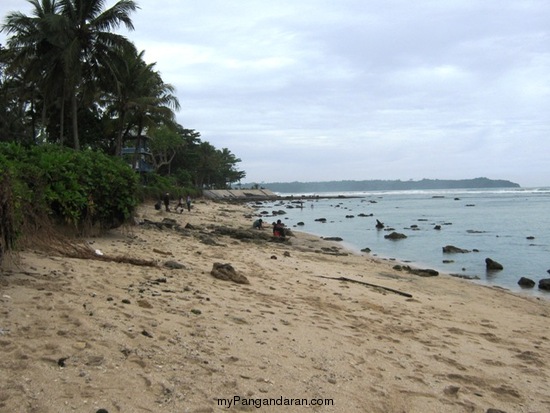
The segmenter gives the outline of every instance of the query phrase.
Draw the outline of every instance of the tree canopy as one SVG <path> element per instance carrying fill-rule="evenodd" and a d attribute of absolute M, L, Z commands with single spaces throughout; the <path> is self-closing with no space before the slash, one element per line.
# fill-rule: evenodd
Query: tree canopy
<path fill-rule="evenodd" d="M 7 44 L 0 47 L 0 141 L 17 143 L 29 146 L 51 143 L 77 150 L 88 149 L 100 151 L 112 156 L 122 156 L 127 148 L 135 148 L 133 160 L 140 156 L 147 156 L 153 170 L 160 174 L 178 177 L 197 187 L 225 188 L 243 178 L 246 174 L 236 168 L 241 161 L 226 148 L 217 149 L 207 142 L 200 139 L 200 133 L 177 124 L 175 113 L 180 107 L 174 86 L 165 82 L 153 63 L 144 62 L 144 51 L 138 51 L 131 40 L 115 32 L 121 26 L 133 31 L 131 15 L 139 9 L 135 1 L 120 0 L 108 9 L 104 0 L 29 0 L 33 12 L 29 15 L 14 11 L 5 16 L 1 29 L 7 36 Z"/>

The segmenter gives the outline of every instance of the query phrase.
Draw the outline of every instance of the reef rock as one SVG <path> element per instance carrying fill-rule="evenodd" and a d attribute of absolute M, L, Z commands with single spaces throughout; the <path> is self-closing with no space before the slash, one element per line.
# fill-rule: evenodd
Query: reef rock
<path fill-rule="evenodd" d="M 404 239 L 408 237 L 404 234 L 395 232 L 393 232 L 389 234 L 384 236 L 385 239 L 395 240 Z"/>
<path fill-rule="evenodd" d="M 539 281 L 538 288 L 544 290 L 549 290 L 550 292 L 550 279 L 542 279 Z"/>
<path fill-rule="evenodd" d="M 535 286 L 535 281 L 525 277 L 521 277 L 518 282 L 518 285 L 522 286 L 520 287 L 531 288 Z"/>
<path fill-rule="evenodd" d="M 226 264 L 218 263 L 214 263 L 211 271 L 211 275 L 216 278 L 221 280 L 228 281 L 232 281 L 236 283 L 243 284 L 250 284 L 249 280 L 243 275 L 236 272 L 232 265 L 227 263 Z"/>
<path fill-rule="evenodd" d="M 443 253 L 469 253 L 470 251 L 465 249 L 459 248 L 452 245 L 448 245 L 443 247 L 442 248 Z"/>
<path fill-rule="evenodd" d="M 490 258 L 486 258 L 485 260 L 486 264 L 486 269 L 489 270 L 503 270 L 503 265 L 495 261 Z"/>

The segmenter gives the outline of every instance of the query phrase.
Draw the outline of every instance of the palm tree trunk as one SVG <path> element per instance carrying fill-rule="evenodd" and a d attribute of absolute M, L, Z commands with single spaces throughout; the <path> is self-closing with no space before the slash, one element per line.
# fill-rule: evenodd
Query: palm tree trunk
<path fill-rule="evenodd" d="M 78 111 L 77 98 L 76 93 L 73 93 L 71 98 L 72 108 L 72 121 L 73 131 L 74 149 L 78 151 L 80 150 L 79 136 L 78 131 Z"/>
<path fill-rule="evenodd" d="M 117 138 L 116 147 L 115 152 L 116 150 L 115 156 L 122 156 L 123 140 L 124 132 L 124 128 L 126 113 L 125 111 L 121 111 L 120 118 L 120 125 L 118 134 Z"/>
<path fill-rule="evenodd" d="M 65 118 L 64 120 L 65 104 L 65 100 L 63 96 L 61 101 L 61 105 L 60 126 L 60 136 L 59 140 L 60 146 L 63 146 L 64 142 L 64 124 Z"/>

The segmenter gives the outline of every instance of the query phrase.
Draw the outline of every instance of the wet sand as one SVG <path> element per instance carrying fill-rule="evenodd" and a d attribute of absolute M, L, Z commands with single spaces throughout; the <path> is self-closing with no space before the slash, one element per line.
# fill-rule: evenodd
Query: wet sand
<path fill-rule="evenodd" d="M 247 206 L 199 200 L 190 213 L 178 214 L 155 210 L 152 204 L 140 207 L 138 218 L 151 224 L 128 226 L 88 240 L 91 248 L 104 254 L 101 258 L 126 257 L 128 262 L 68 257 L 31 250 L 20 253 L 18 263 L 3 267 L 0 283 L 0 412 L 128 412 L 217 412 L 228 411 L 303 412 L 486 412 L 493 409 L 509 412 L 550 412 L 549 373 L 550 345 L 548 329 L 550 301 L 518 295 L 499 288 L 481 286 L 448 276 L 423 277 L 392 269 L 395 264 L 343 251 L 338 244 L 298 232 L 285 243 L 271 241 L 269 228 L 261 233 L 265 236 L 246 237 L 255 212 Z M 210 274 L 214 263 L 229 264 L 250 283 L 246 284 L 217 279 Z M 166 218 L 173 219 L 178 226 L 156 225 Z M 180 269 L 165 266 L 169 261 L 182 265 Z M 371 287 L 351 280 L 382 286 L 388 289 Z M 312 398 L 324 405 L 311 406 Z"/>

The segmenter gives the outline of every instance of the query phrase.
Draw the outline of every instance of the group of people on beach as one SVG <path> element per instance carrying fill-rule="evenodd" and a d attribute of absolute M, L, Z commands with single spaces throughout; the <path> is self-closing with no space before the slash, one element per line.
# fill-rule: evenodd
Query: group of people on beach
<path fill-rule="evenodd" d="M 184 213 L 183 212 L 186 207 L 189 213 L 191 210 L 191 206 L 192 200 L 189 194 L 184 202 L 184 196 L 179 196 L 179 201 L 175 209 L 176 212 Z M 162 200 L 158 201 L 155 205 L 155 209 L 160 210 L 162 209 L 162 203 L 164 203 L 165 210 L 168 212 L 170 211 L 170 194 L 171 193 L 167 192 L 163 195 Z"/>
<path fill-rule="evenodd" d="M 276 221 L 278 222 L 274 222 L 272 223 L 273 231 L 273 236 L 279 238 L 285 238 L 286 236 L 285 226 L 280 219 Z M 260 218 L 256 220 L 253 223 L 252 227 L 255 229 L 260 229 L 260 230 L 264 228 L 263 224 L 263 220 L 264 219 Z"/>

